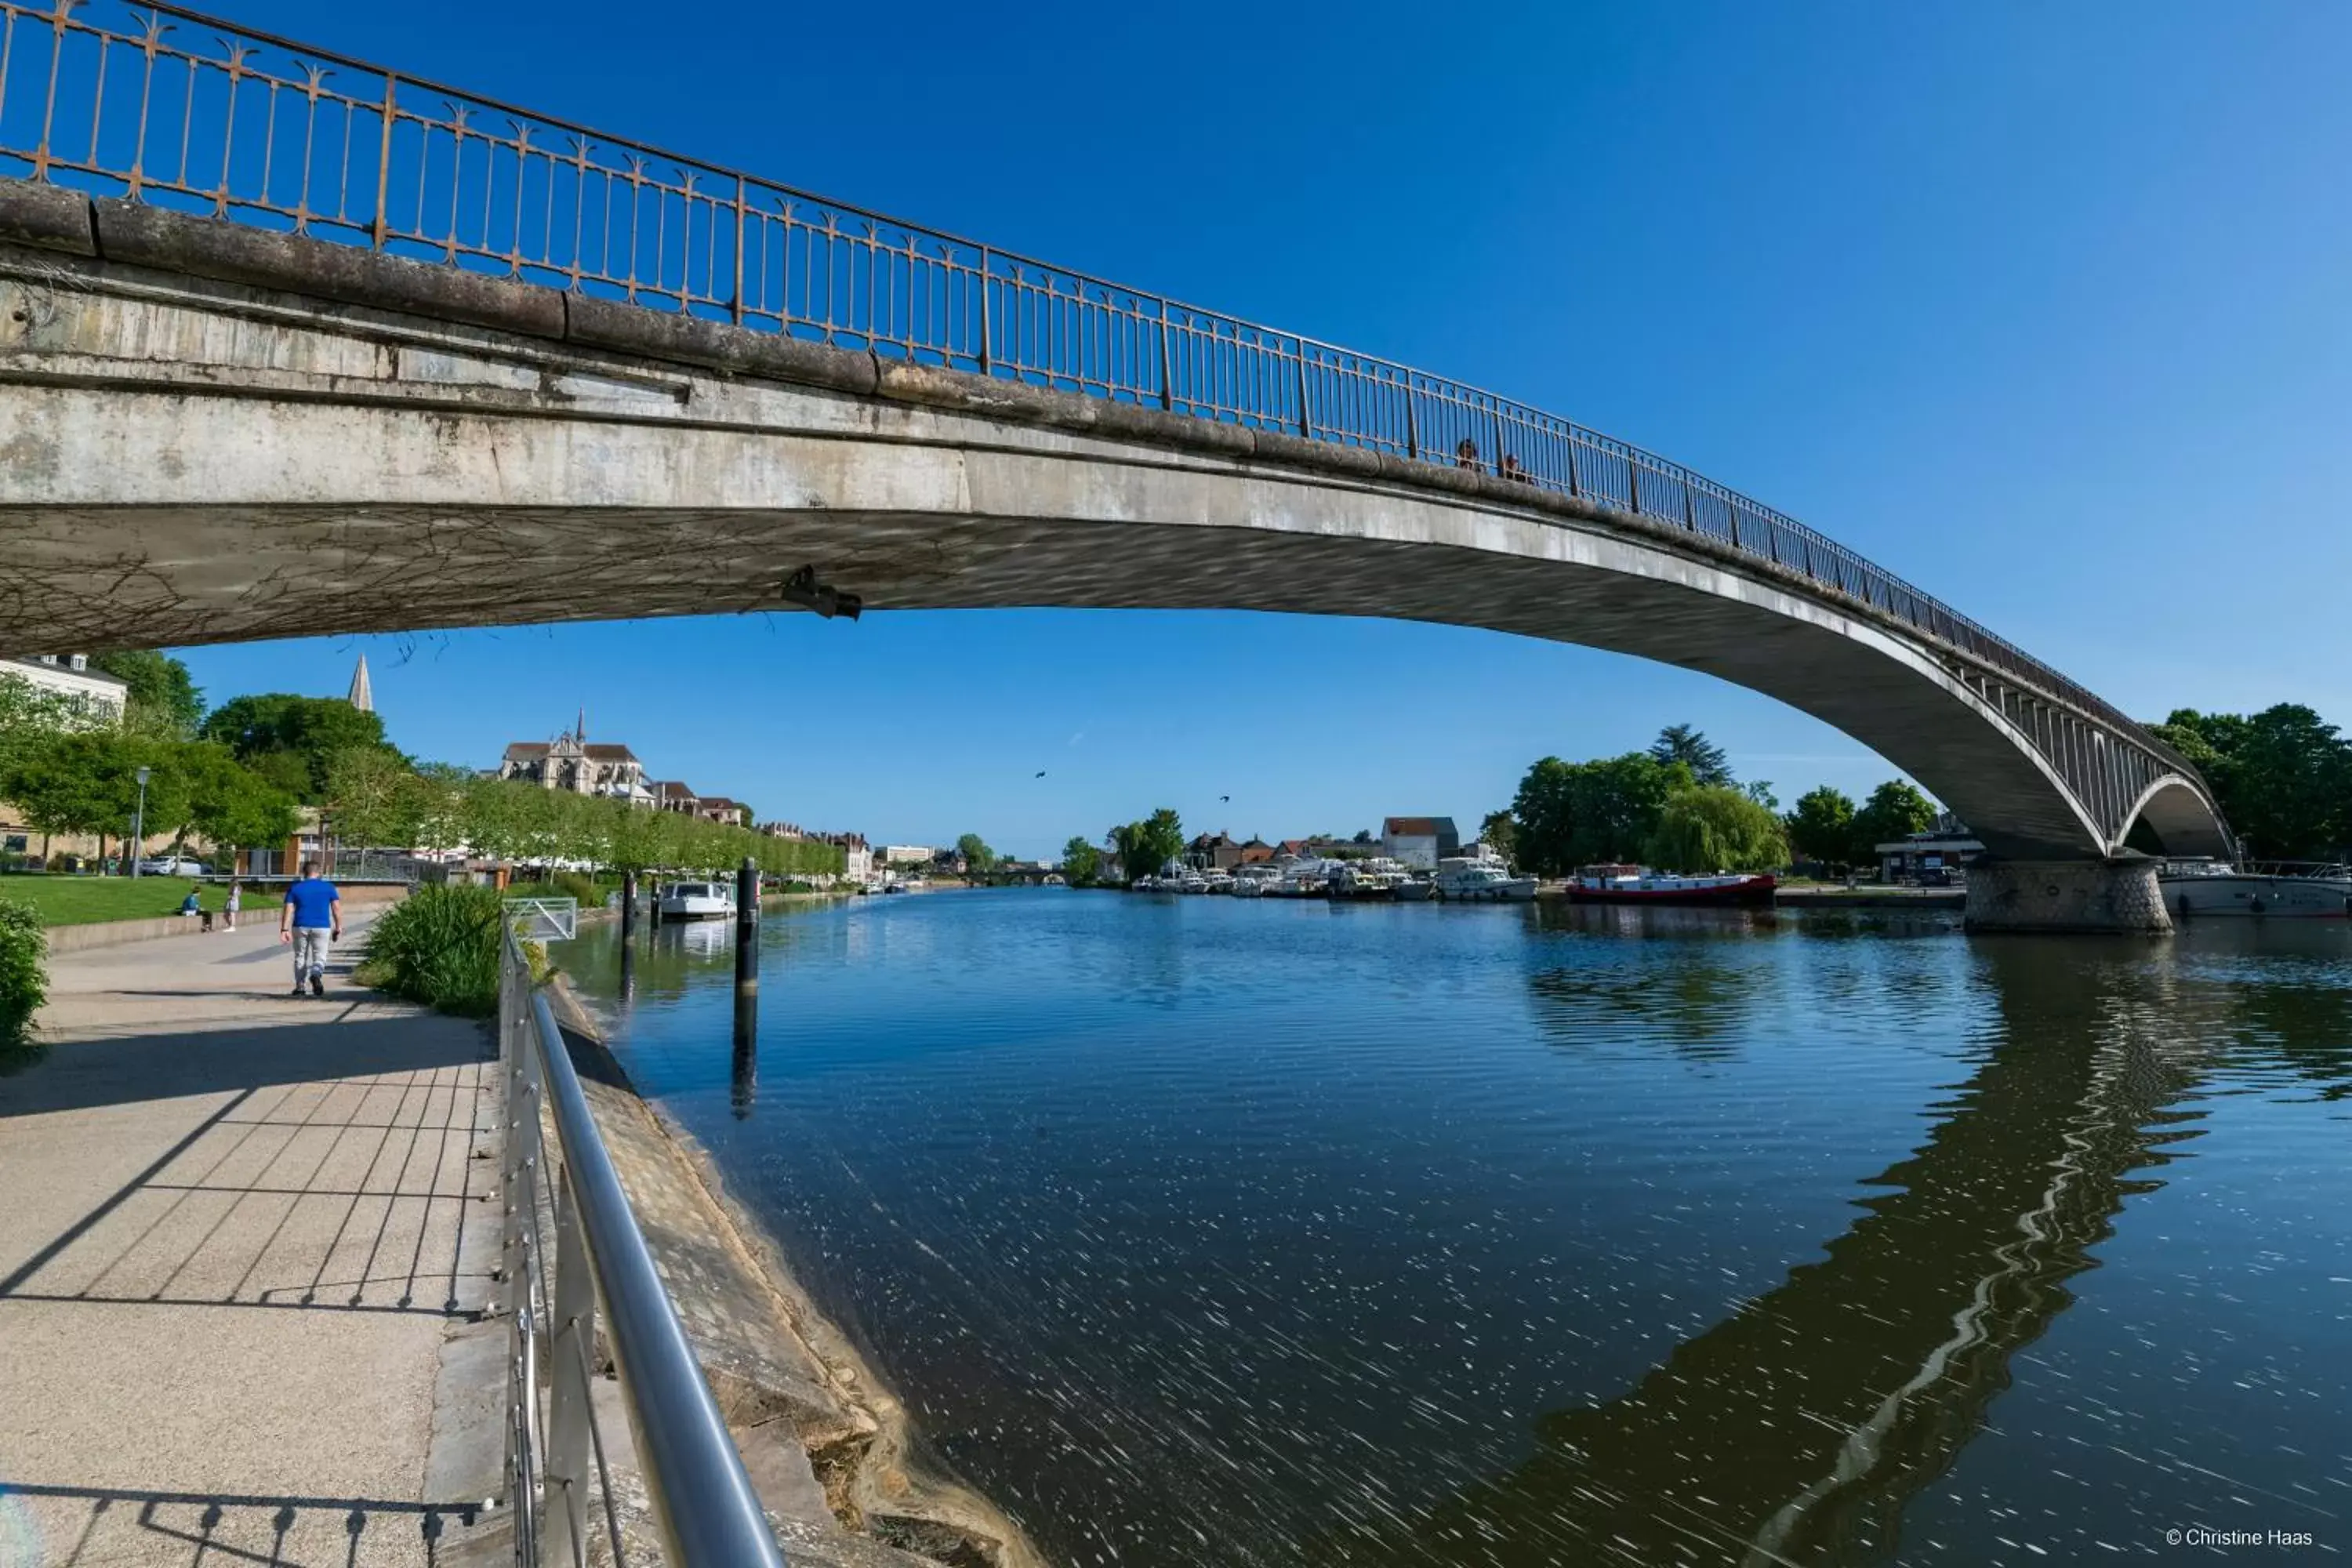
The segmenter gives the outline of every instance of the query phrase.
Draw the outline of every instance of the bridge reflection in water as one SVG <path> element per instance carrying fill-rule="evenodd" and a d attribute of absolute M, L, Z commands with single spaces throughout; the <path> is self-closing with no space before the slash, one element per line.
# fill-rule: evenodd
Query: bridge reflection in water
<path fill-rule="evenodd" d="M 2198 1081 L 2203 1050 L 2180 1026 L 2166 970 L 2137 947 L 2084 984 L 2083 952 L 2021 939 L 1979 939 L 1976 956 L 2000 1012 L 1989 1060 L 1951 1095 L 1947 1115 L 1918 1152 L 1871 1179 L 1863 1218 L 1782 1283 L 1677 1349 L 1623 1396 L 1596 1407 L 1559 1411 L 1538 1422 L 1533 1458 L 1403 1521 L 1370 1516 L 1318 1543 L 1318 1562 L 1545 1566 L 1583 1562 L 1752 1565 L 1879 1563 L 1893 1557 L 1905 1509 L 1986 1425 L 1988 1405 L 2009 1385 L 2011 1359 L 2040 1337 L 2074 1300 L 2065 1282 L 2087 1268 L 2127 1196 L 2153 1189 L 2168 1144 L 2195 1136 L 2194 1114 L 2175 1108 Z M 2312 1068 L 2340 1081 L 2345 1063 L 2331 1058 Z"/>

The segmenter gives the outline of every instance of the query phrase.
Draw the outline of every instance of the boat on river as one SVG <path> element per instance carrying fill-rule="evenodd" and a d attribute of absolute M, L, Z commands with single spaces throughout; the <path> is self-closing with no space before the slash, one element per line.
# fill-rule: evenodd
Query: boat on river
<path fill-rule="evenodd" d="M 1535 899 L 1538 885 L 1533 877 L 1513 877 L 1502 857 L 1481 842 L 1463 856 L 1440 858 L 1432 885 L 1432 895 L 1440 901 L 1528 901 Z"/>
<path fill-rule="evenodd" d="M 2338 864 L 2276 863 L 2265 868 L 2210 860 L 2168 861 L 2158 870 L 2158 888 L 2168 909 L 2179 918 L 2352 919 L 2352 867 Z"/>
<path fill-rule="evenodd" d="M 1722 873 L 1692 875 L 1660 873 L 1638 865 L 1608 864 L 1583 867 L 1567 883 L 1566 891 L 1572 903 L 1642 904 L 1708 907 L 1770 906 L 1778 880 L 1770 874 Z"/>
<path fill-rule="evenodd" d="M 725 882 L 674 882 L 660 889 L 656 898 L 657 918 L 664 922 L 726 919 L 737 913 L 734 889 Z"/>

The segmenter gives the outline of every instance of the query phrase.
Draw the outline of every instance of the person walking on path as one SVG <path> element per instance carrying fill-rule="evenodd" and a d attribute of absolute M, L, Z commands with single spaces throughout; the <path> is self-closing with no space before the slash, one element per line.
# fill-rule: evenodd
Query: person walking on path
<path fill-rule="evenodd" d="M 233 879 L 229 886 L 225 900 L 226 930 L 234 932 L 236 928 L 236 919 L 241 908 L 241 883 Z"/>
<path fill-rule="evenodd" d="M 306 979 L 311 995 L 324 996 L 323 973 L 331 942 L 341 937 L 340 895 L 332 883 L 316 875 L 316 862 L 305 860 L 300 867 L 300 879 L 289 885 L 281 911 L 280 941 L 292 943 L 295 971 L 294 995 L 302 995 Z"/>

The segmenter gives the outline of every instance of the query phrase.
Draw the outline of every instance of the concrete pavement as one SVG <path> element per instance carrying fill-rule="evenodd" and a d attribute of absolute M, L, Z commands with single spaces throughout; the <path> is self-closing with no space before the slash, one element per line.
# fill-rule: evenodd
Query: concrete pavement
<path fill-rule="evenodd" d="M 487 1547 L 480 1505 L 499 1489 L 504 1324 L 479 1320 L 498 1257 L 499 1086 L 487 1030 L 349 989 L 347 942 L 322 1000 L 290 998 L 291 962 L 276 941 L 274 910 L 255 910 L 246 931 L 70 953 L 55 960 L 38 1049 L 28 1062 L 0 1058 L 0 1568 L 110 1563 L 452 1564 Z"/>

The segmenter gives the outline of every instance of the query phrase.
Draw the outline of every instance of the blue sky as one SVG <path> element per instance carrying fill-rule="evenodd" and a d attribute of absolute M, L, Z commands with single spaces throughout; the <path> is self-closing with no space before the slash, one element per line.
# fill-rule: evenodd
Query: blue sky
<path fill-rule="evenodd" d="M 2352 9 L 2314 5 L 1632 6 L 1101 6 L 695 7 L 660 27 L 607 0 L 526 8 L 415 0 L 387 8 L 240 0 L 237 19 L 1086 269 L 1480 383 L 1656 449 L 1814 523 L 2139 714 L 2302 700 L 2352 726 L 2352 447 L 2342 429 L 2352 397 L 2350 96 L 2340 90 Z M 592 738 L 629 741 L 656 771 L 803 824 L 931 842 L 971 829 L 1023 854 L 1169 804 L 1192 826 L 1271 836 L 1372 826 L 1387 812 L 1476 816 L 1505 802 L 1529 760 L 1628 750 L 1670 721 L 1696 721 L 1786 798 L 1820 781 L 1861 793 L 1891 770 L 1853 741 L 1771 700 L 1696 675 L 1598 652 L 1445 627 L 1244 615 L 996 612 L 877 616 L 858 625 L 764 616 L 256 645 L 187 655 L 215 699 L 258 689 L 340 694 L 362 648 L 395 741 L 417 755 L 479 764 L 588 710 Z"/>

